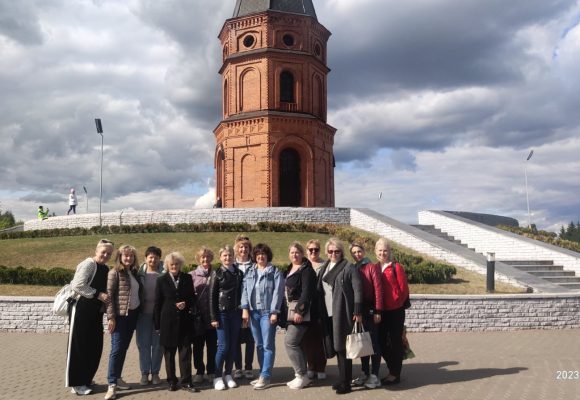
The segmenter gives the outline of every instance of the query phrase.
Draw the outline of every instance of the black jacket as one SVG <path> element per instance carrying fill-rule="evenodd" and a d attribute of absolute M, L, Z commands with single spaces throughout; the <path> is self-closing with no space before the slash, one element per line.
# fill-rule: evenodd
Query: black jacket
<path fill-rule="evenodd" d="M 230 272 L 227 268 L 222 266 L 212 273 L 212 277 L 210 280 L 210 313 L 211 321 L 218 321 L 218 314 L 221 312 L 231 311 L 239 308 L 241 304 L 243 274 L 235 265 L 234 272 Z"/>
<path fill-rule="evenodd" d="M 154 308 L 154 323 L 155 329 L 160 331 L 160 345 L 167 347 L 176 347 L 184 343 L 188 343 L 193 337 L 193 328 L 192 309 L 196 299 L 194 291 L 192 279 L 190 275 L 182 272 L 178 274 L 178 284 L 176 289 L 170 273 L 168 272 L 157 277 L 155 305 Z M 186 306 L 182 311 L 176 307 L 176 303 L 186 301 Z"/>
<path fill-rule="evenodd" d="M 311 311 L 311 319 L 316 316 L 312 314 L 315 310 L 311 308 L 315 292 L 316 282 L 316 275 L 310 261 L 304 258 L 301 266 L 299 270 L 293 274 L 288 276 L 286 272 L 285 295 L 288 301 L 297 301 L 297 303 L 295 311 L 303 316 L 310 310 Z M 288 268 L 287 273 L 292 268 L 291 264 Z"/>

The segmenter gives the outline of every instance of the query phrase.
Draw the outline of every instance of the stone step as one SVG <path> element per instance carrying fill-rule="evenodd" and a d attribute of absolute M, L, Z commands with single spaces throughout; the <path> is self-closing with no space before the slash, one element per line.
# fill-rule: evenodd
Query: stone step
<path fill-rule="evenodd" d="M 558 277 L 547 276 L 542 278 L 553 283 L 559 283 L 557 284 L 564 283 L 572 283 L 579 282 L 580 284 L 580 277 L 573 276 L 559 277 Z"/>
<path fill-rule="evenodd" d="M 543 271 L 534 271 L 528 272 L 531 274 L 540 277 L 546 277 L 550 276 L 555 277 L 571 276 L 575 276 L 575 271 L 553 271 L 545 270 Z"/>
<path fill-rule="evenodd" d="M 554 263 L 553 261 L 549 260 L 497 260 L 506 264 L 514 266 L 523 265 L 527 266 L 532 265 L 553 265 Z"/>
<path fill-rule="evenodd" d="M 579 290 L 580 290 L 580 282 L 576 283 L 558 283 L 558 285 L 568 289 Z"/>
<path fill-rule="evenodd" d="M 545 270 L 554 271 L 563 271 L 563 266 L 551 265 L 518 265 L 513 267 L 517 269 L 525 272 L 540 271 L 547 271 Z"/>

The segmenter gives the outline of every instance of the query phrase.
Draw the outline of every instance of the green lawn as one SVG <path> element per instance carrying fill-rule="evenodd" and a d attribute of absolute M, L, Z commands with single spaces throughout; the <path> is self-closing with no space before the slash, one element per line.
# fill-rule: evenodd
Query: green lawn
<path fill-rule="evenodd" d="M 88 257 L 93 255 L 96 244 L 100 238 L 96 236 L 78 236 L 70 237 L 0 240 L 0 265 L 11 267 L 17 266 L 46 268 L 61 267 L 74 269 L 79 262 Z M 145 249 L 151 245 L 159 246 L 165 254 L 174 251 L 179 251 L 184 255 L 187 264 L 195 264 L 195 254 L 201 245 L 209 246 L 216 253 L 221 246 L 233 243 L 237 233 L 227 232 L 204 233 L 163 233 L 110 235 L 106 237 L 113 241 L 117 247 L 123 244 L 129 244 L 136 247 L 142 261 Z M 485 294 L 485 277 L 457 267 L 458 273 L 452 283 L 427 285 L 411 285 L 411 293 L 436 294 Z M 287 233 L 253 232 L 248 235 L 254 244 L 261 242 L 267 243 L 273 249 L 275 265 L 285 265 L 288 261 L 288 247 L 292 241 L 298 240 L 303 244 L 314 237 L 324 243 L 330 236 L 324 234 L 291 232 Z M 47 296 L 54 295 L 58 289 L 54 287 L 18 285 L 0 285 L 0 295 L 16 295 L 21 296 L 34 295 Z M 497 293 L 522 293 L 522 289 L 496 282 Z"/>

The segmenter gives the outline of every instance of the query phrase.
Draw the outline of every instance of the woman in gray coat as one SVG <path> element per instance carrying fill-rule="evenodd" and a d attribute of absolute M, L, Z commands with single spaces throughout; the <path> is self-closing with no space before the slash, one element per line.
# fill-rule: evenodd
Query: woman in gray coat
<path fill-rule="evenodd" d="M 328 260 L 322 267 L 318 276 L 317 289 L 317 296 L 323 335 L 323 341 L 327 358 L 337 356 L 339 372 L 339 381 L 333 387 L 337 394 L 345 394 L 351 392 L 352 370 L 352 360 L 346 358 L 346 338 L 352 331 L 354 321 L 362 322 L 362 282 L 359 271 L 344 258 L 344 247 L 341 241 L 335 238 L 330 238 L 326 243 L 325 248 Z"/>

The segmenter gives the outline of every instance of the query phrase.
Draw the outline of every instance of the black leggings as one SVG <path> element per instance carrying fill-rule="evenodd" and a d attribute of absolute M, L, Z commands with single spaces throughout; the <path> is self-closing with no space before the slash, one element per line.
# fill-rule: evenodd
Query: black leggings
<path fill-rule="evenodd" d="M 405 320 L 405 310 L 402 306 L 400 309 L 392 310 L 383 312 L 380 327 L 380 336 L 381 354 L 387 365 L 390 374 L 399 378 L 401 374 L 404 351 L 402 338 Z"/>

